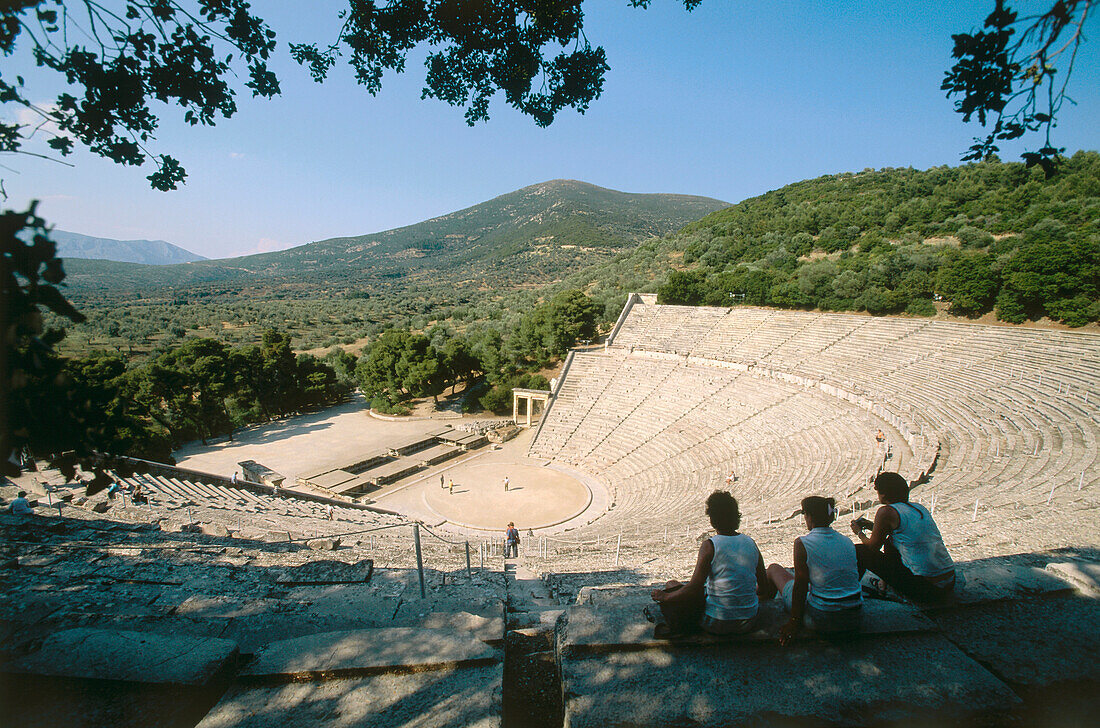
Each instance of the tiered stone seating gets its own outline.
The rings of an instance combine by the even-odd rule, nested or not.
[[[186,525],[196,526],[209,533],[265,540],[304,540],[362,531],[366,528],[405,522],[400,517],[354,507],[335,501],[328,503],[298,498],[288,492],[267,493],[240,485],[236,487],[166,475],[139,472],[128,476],[112,475],[127,492],[139,484],[148,502],[141,505],[127,504],[127,496],[119,495],[111,503],[114,513],[125,506],[131,515],[161,522],[168,530],[178,530]],[[328,517],[328,508],[332,507],[332,519]]]
[[[789,511],[808,490],[837,489],[843,494],[860,489],[883,459],[873,433],[886,424],[856,406],[802,386],[748,372],[687,363],[682,356],[652,358],[642,353],[630,354],[617,349],[609,354],[578,353],[538,438],[532,445],[532,454],[555,459],[599,476],[610,489],[615,508],[591,528],[602,531],[619,523],[640,532],[676,517],[698,516],[700,499],[722,483],[731,469],[739,475],[738,491],[746,497],[767,499],[775,511]],[[908,461],[912,454],[902,447],[895,456]],[[551,440],[544,436],[547,431],[558,434]]]
[[[932,480],[915,494],[937,499],[937,508],[963,513],[983,507],[1039,508],[1060,495],[1087,510],[1094,525],[1100,478],[1100,336],[1086,333],[1012,328],[936,321],[744,308],[699,308],[635,303],[605,354],[578,354],[531,450],[537,456],[564,461],[604,479],[616,505],[597,527],[630,522],[638,532],[699,500],[732,469],[742,476],[737,489],[770,494],[769,509],[781,512],[807,491],[855,494],[883,463],[883,454],[871,436],[877,428],[885,431],[894,455],[885,465],[913,478],[936,464]]]

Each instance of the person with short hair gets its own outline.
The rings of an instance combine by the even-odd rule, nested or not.
[[[662,618],[653,630],[656,638],[670,638],[680,636],[700,627],[710,634],[744,634],[755,629],[760,597],[771,598],[775,591],[767,579],[762,557],[753,538],[738,532],[741,516],[736,499],[729,492],[715,491],[706,500],[706,512],[716,533],[701,544],[694,572],[689,582],[684,584],[674,580],[667,582],[664,588],[652,590],[651,597],[658,604]],[[646,608],[646,617],[658,621]]]
[[[10,506],[10,510],[13,515],[20,516],[26,516],[33,515],[33,508],[26,497],[27,493],[21,490],[12,502]]]
[[[518,558],[518,546],[520,542],[520,536],[518,531],[515,527],[513,522],[509,522],[506,530],[505,539],[505,558]]]
[[[768,567],[768,577],[780,594],[792,618],[780,628],[779,639],[781,645],[787,645],[804,625],[820,634],[857,631],[860,623],[862,596],[854,543],[831,527],[837,515],[835,499],[811,495],[801,501],[801,507],[808,533],[794,540],[794,573],[777,563]]]
[[[503,480],[504,491],[507,492],[509,491],[510,481],[509,477],[506,475]]]
[[[882,506],[877,510],[873,523],[861,518],[852,521],[851,528],[862,544],[855,546],[860,577],[869,569],[903,596],[922,601],[939,601],[950,595],[956,586],[956,574],[953,561],[947,551],[937,525],[928,509],[921,505],[909,502],[909,483],[897,472],[882,472],[875,478],[874,486]]]

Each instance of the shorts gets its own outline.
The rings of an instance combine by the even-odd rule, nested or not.
[[[804,627],[822,633],[859,631],[861,618],[861,606],[850,607],[836,610],[820,610],[807,603],[804,610],[803,617]],[[792,611],[794,581],[790,580],[783,588],[781,597],[788,612]]]
[[[700,624],[703,630],[708,633],[714,635],[719,635],[742,634],[749,633],[755,629],[759,612],[751,618],[736,620],[719,620],[703,614]]]

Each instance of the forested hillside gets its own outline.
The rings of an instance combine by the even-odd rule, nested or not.
[[[326,240],[275,253],[170,266],[142,266],[102,261],[66,260],[67,283],[74,302],[90,321],[72,328],[63,348],[71,354],[103,349],[138,354],[194,336],[214,336],[233,343],[256,343],[266,326],[274,324],[293,335],[296,348],[308,349],[352,341],[391,325],[419,327],[430,321],[465,316],[466,306],[508,293],[552,284],[598,261],[607,260],[645,240],[672,232],[729,203],[708,198],[668,194],[628,194],[570,180],[557,180],[521,189],[470,208],[410,226],[369,235]]]
[[[871,170],[828,176],[793,184],[713,213],[665,239],[654,241],[568,281],[569,285],[586,285],[597,297],[611,297],[629,290],[658,291],[661,302],[718,305],[745,304],[934,316],[938,300],[954,315],[972,316],[994,311],[1000,320],[1017,323],[1045,316],[1073,327],[1100,319],[1100,153],[1077,152],[1048,181],[1039,169],[1027,169],[1023,164],[992,161],[958,167]]]

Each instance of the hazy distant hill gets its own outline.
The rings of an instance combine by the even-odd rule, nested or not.
[[[87,236],[81,234],[59,230],[53,230],[50,237],[57,243],[59,256],[63,258],[99,259],[119,262],[136,263],[151,265],[165,265],[207,260],[201,256],[161,240],[129,240],[125,241]]]
[[[345,287],[421,279],[436,283],[478,277],[491,287],[548,280],[597,260],[605,259],[648,238],[668,234],[711,212],[727,207],[728,203],[709,198],[684,195],[624,193],[573,180],[556,180],[526,187],[469,208],[409,226],[367,235],[329,239],[282,251],[229,259],[199,261],[177,266],[153,267],[74,261],[65,264],[72,290],[106,293],[120,286],[187,288],[199,284],[220,285],[224,293],[236,286],[262,285],[268,288]]]

